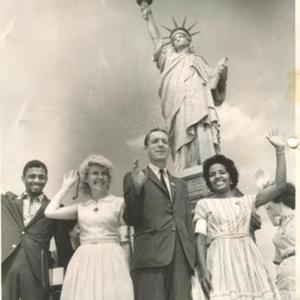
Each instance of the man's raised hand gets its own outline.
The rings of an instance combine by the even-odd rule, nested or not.
[[[138,193],[140,192],[148,177],[148,174],[146,169],[140,170],[139,165],[139,160],[140,159],[136,158],[133,163],[132,172],[131,174],[132,178],[133,184],[135,188]]]

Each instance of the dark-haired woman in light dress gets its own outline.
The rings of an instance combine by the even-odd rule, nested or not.
[[[197,250],[200,267],[200,282],[205,293],[210,299],[217,300],[279,300],[280,296],[277,287],[273,282],[262,257],[255,243],[249,235],[251,213],[258,207],[272,200],[287,188],[283,185],[275,185],[267,188],[256,195],[247,195],[240,197],[236,197],[234,190],[238,182],[238,172],[232,160],[222,155],[216,155],[205,161],[203,170],[205,181],[215,196],[199,200],[196,206],[194,219],[196,224],[197,244]],[[283,174],[283,160],[278,146],[276,147],[277,169],[278,174]],[[268,136],[269,142],[276,143],[277,136]]]

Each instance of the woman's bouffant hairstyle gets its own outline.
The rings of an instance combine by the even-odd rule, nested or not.
[[[90,189],[88,185],[85,180],[87,176],[90,167],[96,165],[101,166],[107,169],[109,184],[110,185],[112,177],[112,174],[113,166],[112,162],[107,159],[101,155],[95,155],[95,154],[87,157],[82,163],[79,168],[79,174],[80,178],[79,187],[79,192],[83,193],[84,194],[88,194],[90,193]]]
[[[230,175],[231,185],[231,189],[233,189],[237,186],[239,177],[239,174],[236,167],[235,166],[234,162],[230,159],[227,158],[223,155],[217,154],[208,159],[204,161],[203,166],[203,175],[207,186],[213,193],[214,191],[211,186],[209,179],[209,170],[211,166],[215,164],[219,164],[223,165],[229,174]]]
[[[290,183],[286,183],[284,188],[280,195],[271,201],[275,203],[279,203],[281,202],[288,207],[292,209],[295,209],[295,187],[294,185]]]

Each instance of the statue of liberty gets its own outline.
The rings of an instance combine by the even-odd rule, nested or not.
[[[168,37],[162,37],[160,31],[155,23],[149,1],[138,1],[140,5],[143,17],[147,23],[149,34],[153,41],[155,49],[154,56],[154,60],[161,73],[161,78],[159,90],[161,101],[162,113],[169,131],[171,151],[177,171],[203,164],[204,160],[220,151],[220,127],[216,107],[222,104],[225,98],[227,75],[227,58],[222,59],[215,68],[211,68],[207,63],[204,58],[196,54],[191,47],[192,36],[199,32],[192,33],[191,31],[195,24],[186,28],[186,19],[184,19],[183,24],[179,26],[173,17],[174,28],[172,29],[165,27],[169,32]]]

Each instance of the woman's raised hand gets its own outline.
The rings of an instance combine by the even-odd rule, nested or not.
[[[281,149],[283,150],[285,146],[285,142],[284,138],[280,135],[278,129],[274,129],[269,132],[269,133],[266,137],[269,142],[278,150]]]
[[[270,184],[270,175],[266,173],[261,169],[258,169],[255,174],[256,184],[259,191],[261,191],[265,188]]]
[[[72,187],[79,179],[79,175],[77,170],[71,170],[64,175],[63,180],[63,187],[68,188],[68,189]]]

